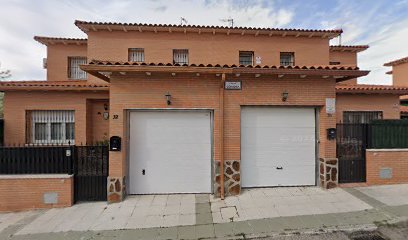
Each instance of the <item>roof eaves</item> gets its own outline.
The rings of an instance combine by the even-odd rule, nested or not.
[[[72,38],[54,37],[35,36],[34,35],[34,40],[38,42],[47,46],[50,44],[62,44],[66,45],[71,44],[82,45],[86,45],[87,43],[87,38]]]
[[[330,51],[352,52],[361,52],[367,50],[369,47],[369,45],[331,45],[330,47]]]
[[[338,36],[344,31],[341,29],[326,30],[314,29],[304,29],[282,28],[273,28],[251,27],[229,27],[225,26],[193,25],[160,24],[134,23],[106,22],[95,22],[76,20],[75,25],[84,32],[86,33],[91,30],[93,31],[97,31],[97,27],[105,26],[104,30],[113,30],[109,27],[121,27],[121,29],[125,31],[130,30],[136,30],[142,32],[143,30],[152,31],[156,31],[159,29],[163,29],[168,32],[171,29],[180,29],[187,32],[187,29],[193,30],[197,30],[197,32],[201,32],[201,30],[212,30],[215,34],[215,31],[241,31],[243,35],[245,31],[251,31],[259,33],[260,32],[269,32],[266,34],[273,34],[273,32],[280,32],[284,33],[291,32],[296,32],[298,37],[301,33],[305,33],[311,37],[315,34],[320,34],[325,37],[329,38],[333,38]]]
[[[384,64],[383,66],[389,66],[387,67],[399,65],[405,63],[407,63],[408,61],[408,57],[403,57],[405,58],[401,58],[390,62]]]

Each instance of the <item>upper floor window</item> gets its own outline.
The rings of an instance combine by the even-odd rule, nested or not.
[[[173,63],[175,64],[179,64],[181,65],[190,63],[189,62],[188,49],[174,49],[173,52]]]
[[[75,138],[75,120],[74,111],[70,110],[35,110],[33,111],[27,111],[27,143],[44,144],[74,144]]]
[[[330,61],[329,64],[332,65],[339,65],[342,64],[338,61]]]
[[[253,65],[253,61],[254,53],[251,51],[240,51],[239,54],[239,64],[242,65]]]
[[[144,49],[142,48],[129,48],[128,53],[128,60],[132,62],[144,62]]]
[[[343,123],[359,124],[363,124],[370,123],[372,120],[381,119],[383,118],[383,112],[381,111],[344,111],[343,114]]]
[[[294,53],[292,52],[281,52],[280,55],[280,65],[283,66],[293,66],[295,63]]]
[[[87,77],[87,75],[85,71],[81,70],[79,66],[85,64],[87,64],[87,58],[85,57],[68,57],[68,78],[70,79],[81,80],[85,80]]]

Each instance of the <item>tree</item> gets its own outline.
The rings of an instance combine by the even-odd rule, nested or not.
[[[0,80],[4,80],[10,77],[11,77],[11,71],[9,70],[1,70],[1,61],[0,64]]]

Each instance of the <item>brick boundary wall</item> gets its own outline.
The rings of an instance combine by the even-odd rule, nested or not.
[[[73,176],[65,174],[40,174],[38,175],[0,175],[0,212],[18,211],[47,208],[64,207],[72,206],[74,201],[73,180]]]
[[[366,181],[368,185],[395,184],[404,183],[408,183],[408,149],[366,149],[366,170],[367,176]]]

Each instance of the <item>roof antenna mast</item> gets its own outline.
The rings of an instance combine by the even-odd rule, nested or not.
[[[220,19],[220,21],[224,22],[228,22],[228,23],[230,27],[234,27],[234,19],[230,17],[226,19]]]
[[[184,25],[182,24],[187,25],[188,23],[188,22],[186,18],[182,17],[180,17],[180,25]]]

